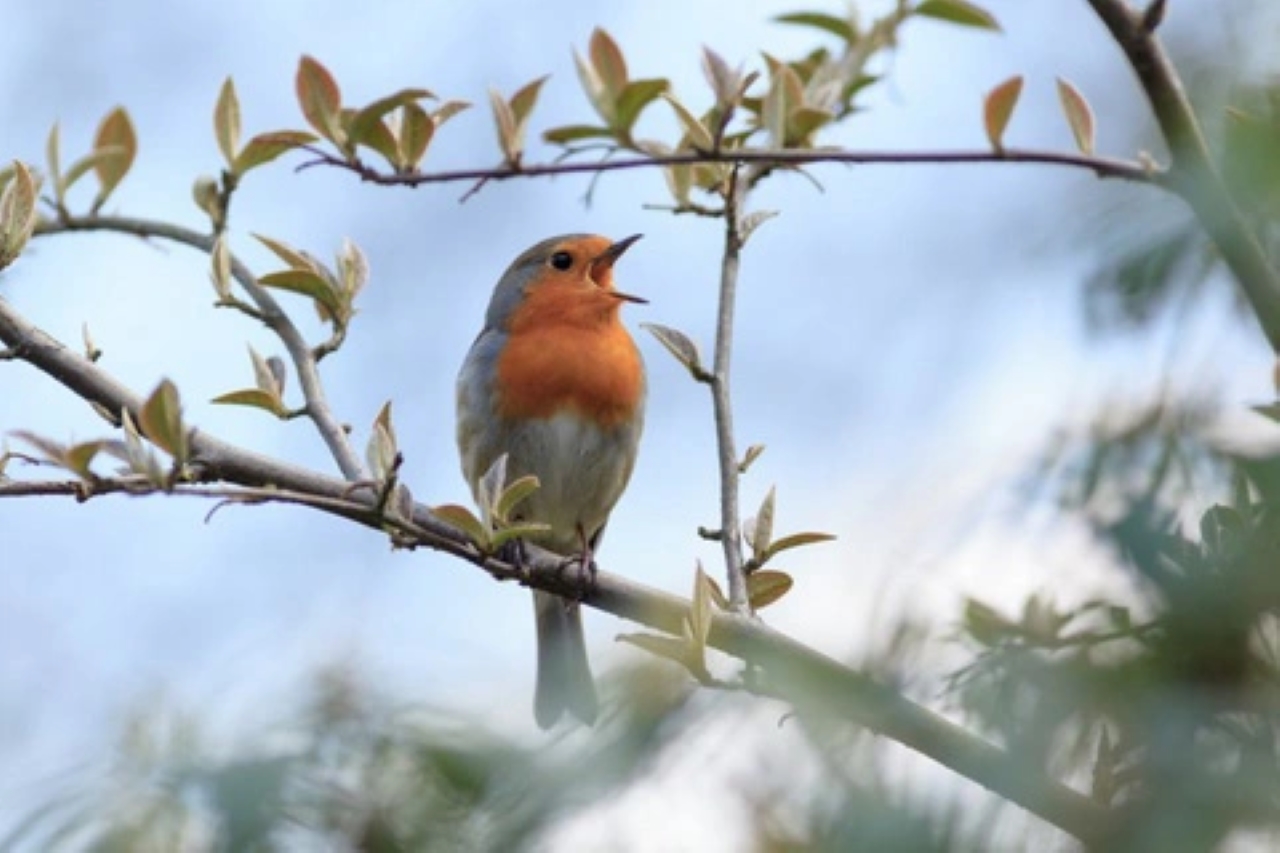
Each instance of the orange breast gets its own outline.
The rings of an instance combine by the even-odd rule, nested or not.
[[[569,409],[607,429],[631,420],[640,405],[644,385],[643,368],[634,343],[618,317],[618,302],[610,296],[569,299],[562,293],[531,293],[509,322],[507,343],[497,363],[498,413],[507,419],[546,418]]]

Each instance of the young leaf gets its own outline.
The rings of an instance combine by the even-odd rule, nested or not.
[[[583,125],[570,125],[549,129],[543,133],[543,138],[547,143],[564,145],[586,139],[599,138],[610,138],[614,135],[608,128]]]
[[[755,518],[754,529],[749,539],[749,543],[756,558],[760,561],[768,551],[772,542],[774,517],[776,500],[776,487],[771,487],[763,500]]]
[[[852,44],[858,40],[858,33],[852,23],[848,20],[827,14],[815,12],[802,12],[777,16],[772,20],[782,23],[812,27],[833,34],[848,44]]]
[[[629,133],[643,109],[670,89],[667,79],[647,79],[629,82],[617,98],[615,114],[615,129],[625,133]]]
[[[316,141],[317,137],[309,133],[298,131],[277,131],[257,135],[251,138],[232,163],[231,171],[238,175],[242,175],[252,169],[272,161],[288,151]]]
[[[761,559],[762,564],[769,559],[786,550],[834,540],[835,535],[818,532],[803,532],[782,537],[770,543]]]
[[[1063,111],[1073,134],[1078,149],[1086,156],[1092,155],[1094,150],[1094,120],[1092,110],[1083,96],[1071,83],[1062,78],[1057,78],[1057,88]]]
[[[758,210],[744,216],[739,225],[740,240],[744,243],[749,239],[757,228],[765,222],[779,215],[779,212],[774,210]]]
[[[280,377],[272,367],[271,359],[265,359],[250,345],[248,349],[253,369],[256,387],[280,400],[283,389],[283,383]]]
[[[307,254],[279,240],[256,233],[250,234],[271,251],[291,269],[307,270],[318,273],[317,265]]]
[[[347,308],[342,299],[333,289],[326,278],[316,272],[300,269],[291,269],[260,276],[257,282],[263,286],[285,290],[310,297],[328,312],[328,316],[341,317],[346,316]]]
[[[498,499],[494,511],[494,516],[500,521],[506,524],[511,518],[511,513],[520,503],[537,490],[540,486],[538,478],[533,475],[525,475],[512,483],[505,488]]]
[[[967,0],[925,0],[914,9],[914,14],[965,26],[1001,31],[1001,26],[992,14]]]
[[[695,343],[679,330],[656,323],[640,323],[641,327],[650,332],[695,378],[700,380],[705,377],[705,371],[701,364],[700,354]]]
[[[672,106],[689,141],[691,147],[697,151],[711,151],[714,147],[714,141],[711,133],[701,120],[690,111],[673,95],[669,93],[663,93],[662,97]]]
[[[391,416],[391,402],[387,401],[381,409],[375,419],[371,435],[366,448],[366,459],[375,478],[381,481],[389,477],[395,467],[395,460],[398,453],[397,440]]]
[[[241,122],[240,107],[232,78],[228,76],[222,86],[215,106],[214,117],[215,136],[220,150],[229,168],[233,171],[239,149],[239,139],[241,131]]]
[[[752,609],[759,610],[775,602],[785,595],[793,587],[793,579],[784,572],[769,570],[762,570],[752,573],[747,579],[747,586],[748,598]]]
[[[338,85],[328,70],[312,57],[304,55],[300,60],[295,79],[295,89],[300,107],[308,123],[322,136],[341,148],[345,143],[340,126],[341,94]]]
[[[182,420],[180,398],[176,387],[169,379],[164,379],[147,399],[139,413],[139,425],[144,435],[154,444],[169,453],[176,464],[184,464],[189,457],[188,439],[187,432]]]
[[[12,264],[23,250],[33,231],[37,220],[36,203],[39,187],[29,168],[23,162],[15,160],[11,166],[12,176],[4,185],[0,195],[0,271]]]
[[[655,655],[667,659],[685,666],[689,665],[689,654],[688,647],[685,641],[672,637],[643,633],[618,634],[617,641],[629,644]]]
[[[283,404],[279,397],[261,389],[243,389],[226,393],[212,399],[210,403],[222,405],[237,405],[262,409],[282,418],[288,414],[288,410]]]
[[[742,460],[739,463],[738,468],[739,474],[744,474],[765,450],[765,445],[761,444],[752,444],[747,449]]]
[[[612,101],[617,102],[628,83],[628,70],[622,52],[610,35],[602,28],[597,27],[592,34],[589,46],[589,54],[593,68]]]
[[[417,103],[408,103],[401,106],[400,119],[399,149],[400,155],[399,168],[403,171],[410,171],[417,167],[426,153],[434,133],[436,125],[430,115]]]
[[[1023,77],[1017,74],[993,88],[984,99],[983,117],[985,130],[993,149],[1000,152],[1003,148],[1003,136],[1018,101],[1023,85]]]
[[[477,484],[476,495],[484,519],[492,528],[498,501],[506,486],[508,455],[504,453],[496,458]]]
[[[105,154],[93,165],[101,185],[92,207],[94,213],[99,210],[130,169],[137,154],[137,138],[129,115],[123,108],[117,107],[104,118],[95,135],[94,150]]]
[[[509,105],[518,127],[522,127],[526,123],[532,112],[542,87],[550,75],[545,75],[523,86],[512,95]]]
[[[431,507],[431,513],[446,523],[456,528],[464,534],[483,551],[490,551],[489,531],[481,521],[468,509],[455,503]]]
[[[384,116],[404,105],[436,97],[428,89],[408,88],[379,99],[354,113],[348,126],[348,141],[351,146],[367,144],[366,139],[374,130],[375,125],[380,124]]]

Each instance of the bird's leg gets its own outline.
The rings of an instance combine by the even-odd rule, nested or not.
[[[530,574],[529,569],[526,548],[523,540],[518,537],[507,541],[499,548],[498,555],[503,561],[511,564],[518,572],[523,582],[527,583]]]
[[[594,558],[594,550],[591,542],[581,525],[577,525],[577,532],[580,542],[580,551],[576,554],[565,557],[559,566],[562,570],[577,562],[583,569],[586,575],[586,581],[583,592],[589,591],[594,585],[597,572],[597,568]]]

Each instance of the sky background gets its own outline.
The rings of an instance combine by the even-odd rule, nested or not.
[[[1271,358],[1255,328],[1233,316],[1224,280],[1191,316],[1136,340],[1090,333],[1079,296],[1108,231],[1150,199],[1080,172],[1014,165],[999,167],[818,167],[822,191],[797,176],[771,179],[752,204],[782,213],[756,232],[743,259],[734,381],[739,444],[769,448],[743,481],[744,514],[776,483],[779,531],[829,530],[839,541],[786,559],[797,588],[765,615],[771,624],[836,657],[859,656],[904,612],[919,614],[945,632],[970,594],[1010,608],[1038,589],[1069,603],[1118,583],[1082,531],[1060,523],[1029,523],[1008,486],[1062,424],[1085,424],[1101,400],[1145,400],[1168,374],[1185,393],[1211,392],[1236,408],[1270,397]],[[527,594],[439,554],[394,552],[372,531],[292,507],[225,508],[206,524],[207,505],[195,500],[103,498],[84,505],[56,499],[5,501],[0,515],[0,831],[67,768],[106,756],[122,719],[142,702],[198,710],[221,741],[232,745],[285,716],[318,667],[341,660],[393,695],[467,713],[532,739],[532,616]],[[139,131],[140,157],[107,211],[206,227],[189,194],[194,178],[220,168],[210,115],[222,79],[235,77],[246,134],[304,125],[293,98],[293,74],[301,53],[320,58],[356,104],[409,85],[478,104],[442,130],[426,161],[430,169],[487,166],[499,160],[485,98],[550,72],[530,133],[590,117],[571,62],[599,24],[622,45],[634,77],[668,76],[684,101],[700,110],[710,98],[698,68],[701,45],[755,69],[761,49],[790,58],[820,37],[769,19],[805,7],[840,12],[841,3],[715,2],[444,4],[67,2],[58,0],[7,9],[0,39],[0,155],[40,163],[48,127],[60,122],[65,163],[87,149],[100,116],[123,103]],[[466,502],[453,441],[453,382],[499,274],[528,245],[562,232],[647,235],[617,267],[618,285],[651,301],[624,309],[630,325],[649,320],[680,328],[711,351],[721,226],[642,208],[670,201],[658,171],[607,174],[584,206],[585,177],[493,184],[460,205],[464,185],[378,189],[337,170],[292,171],[290,157],[248,177],[232,209],[233,248],[262,274],[276,267],[247,233],[262,232],[328,259],[348,237],[364,249],[373,272],[344,349],[322,365],[332,404],[362,447],[381,403],[393,399],[408,484],[425,503]],[[206,258],[186,249],[106,234],[41,238],[3,279],[0,294],[48,332],[75,346],[87,321],[107,369],[143,393],[167,376],[179,385],[190,423],[249,448],[336,473],[313,429],[206,401],[253,381],[245,345],[276,355],[281,346],[244,316],[212,309]],[[1084,3],[991,1],[1004,35],[911,21],[859,115],[822,140],[859,149],[982,149],[981,94],[1016,72],[1027,82],[1007,139],[1013,145],[1068,150],[1071,136],[1058,112],[1054,76],[1070,78],[1096,109],[1101,153],[1133,156],[1148,113],[1119,54]],[[719,517],[709,398],[653,340],[636,333],[651,376],[647,430],[632,485],[613,515],[601,567],[685,595],[696,559],[714,568],[719,552],[694,532]],[[0,363],[0,430],[30,429],[60,440],[88,440],[108,430],[83,403],[22,363]],[[1221,54],[1254,63],[1248,31],[1264,43],[1280,35],[1275,14],[1246,16],[1258,3],[1171,3],[1166,35],[1183,56],[1201,63]],[[653,807],[670,816],[651,843],[681,838],[699,819],[683,795],[697,784],[673,771],[659,789],[578,833],[610,832]],[[633,627],[602,613],[586,616],[595,669],[635,656],[612,639]],[[640,124],[644,136],[672,139],[673,119],[657,104]],[[283,296],[317,341],[308,306]],[[543,162],[556,152],[532,140],[528,159]],[[1258,432],[1243,416],[1231,428]]]

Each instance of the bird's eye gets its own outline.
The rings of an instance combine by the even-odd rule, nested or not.
[[[563,271],[569,270],[573,264],[573,258],[571,253],[560,251],[553,254],[550,259],[550,264],[556,269]]]

